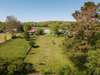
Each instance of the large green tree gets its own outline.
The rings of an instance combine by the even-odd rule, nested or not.
[[[25,32],[26,32],[31,29],[32,26],[34,26],[36,25],[32,22],[24,22],[23,24],[23,28]]]
[[[70,28],[69,30],[69,34],[67,38],[65,38],[65,46],[67,50],[70,50],[66,53],[68,53],[71,60],[75,66],[76,70],[78,70],[76,75],[82,75],[80,74],[87,75],[99,75],[100,73],[100,62],[99,64],[100,59],[99,56],[100,58],[100,19],[99,17],[100,13],[97,11],[100,9],[100,5],[98,4],[93,3],[95,2],[84,2],[86,3],[82,6],[80,10],[74,12],[76,13],[73,13],[73,17],[76,19],[76,23],[75,23],[68,28]]]
[[[97,39],[98,40],[100,40],[99,36],[100,32],[100,20],[98,16],[96,15],[99,15],[98,11],[97,11],[100,7],[100,6],[97,5],[93,2],[86,2],[83,7],[80,7],[82,8],[78,11],[75,11],[75,13],[73,13],[73,16],[76,20],[76,24],[72,26],[71,30],[70,28],[70,32],[69,37],[70,35],[72,40],[72,38],[75,40],[72,41],[73,45],[74,50],[75,49],[84,51],[89,49],[95,47]]]

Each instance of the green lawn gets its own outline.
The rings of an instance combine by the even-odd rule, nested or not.
[[[37,39],[37,43],[40,47],[39,48],[35,48],[34,50],[34,47],[28,56],[27,55],[26,62],[28,62],[34,64],[35,67],[38,71],[43,72],[49,69],[55,72],[59,71],[59,69],[62,69],[60,68],[66,65],[70,65],[68,66],[72,67],[72,63],[70,61],[67,57],[65,53],[64,55],[64,50],[62,48],[62,42],[64,38],[63,37],[59,37],[45,36],[41,36]]]
[[[13,59],[17,58],[24,57],[26,52],[27,52],[27,50],[29,47],[28,43],[26,43],[28,42],[23,39],[15,39],[10,41],[9,41],[1,45],[0,46],[0,57],[3,58]]]
[[[69,65],[72,69],[73,67],[72,62],[70,61],[64,52],[63,48],[62,47],[62,42],[64,39],[63,37],[59,37],[47,36],[39,36],[37,39],[37,44],[41,47],[36,48],[33,48],[27,57],[26,56],[25,62],[30,63],[32,63],[34,65],[36,70],[42,73],[49,70],[53,70],[52,71],[57,73],[60,69],[66,65]],[[10,41],[9,41],[1,45],[0,46],[0,58],[15,59],[16,61],[16,58],[20,58],[24,57],[26,53],[28,48],[29,48],[28,42],[23,39],[15,39]]]

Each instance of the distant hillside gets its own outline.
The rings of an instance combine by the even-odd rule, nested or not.
[[[74,21],[45,21],[41,22],[34,22],[36,25],[37,26],[43,27],[41,26],[46,27],[47,27],[51,25],[54,25],[55,23],[60,25],[64,24],[62,25],[69,25],[74,23]]]

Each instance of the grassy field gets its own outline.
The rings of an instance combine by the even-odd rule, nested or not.
[[[63,67],[68,64],[71,68],[72,66],[72,65],[70,61],[64,53],[64,50],[62,48],[62,42],[64,38],[62,37],[57,37],[45,36],[41,36],[37,39],[37,43],[40,47],[39,48],[35,48],[34,50],[34,47],[28,56],[27,55],[26,62],[32,63],[38,71],[43,72],[50,70],[54,71],[52,72],[57,72],[58,71]]]
[[[28,51],[26,51],[29,47],[28,43],[23,39],[15,39],[13,40],[12,40],[1,45],[0,46],[0,57],[3,58],[13,59],[23,57],[26,55],[24,54]]]

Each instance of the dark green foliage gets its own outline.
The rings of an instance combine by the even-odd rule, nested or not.
[[[31,29],[31,28],[33,25],[33,24],[29,22],[25,22],[24,24],[23,22],[23,28],[24,32],[26,32]]]
[[[44,75],[53,75],[54,74],[52,70],[50,69],[49,69],[42,74]]]
[[[36,34],[39,35],[44,35],[44,29],[42,28],[37,28],[37,30]]]
[[[69,66],[66,65],[62,67],[59,72],[59,75],[73,75],[74,74]]]
[[[93,2],[86,2],[82,8],[78,11],[76,11],[73,15],[76,20],[76,23],[70,27],[68,37],[66,37],[64,43],[65,47],[68,52],[70,60],[72,61],[75,66],[76,70],[76,74],[74,75],[100,75],[100,23],[97,12],[99,11],[97,11],[98,9],[98,5]]]
[[[0,59],[0,75],[27,75],[28,73],[35,72],[35,70],[32,64],[28,63],[25,63],[24,64],[23,59],[19,59],[21,58],[14,60],[12,60]]]
[[[6,25],[2,22],[0,22],[0,32],[4,32],[5,26]]]
[[[70,58],[75,65],[76,68],[78,68],[78,70],[82,70],[86,69],[86,66],[85,65],[87,61],[87,55],[81,52],[76,52],[72,54]]]
[[[30,39],[29,34],[28,32],[24,32],[24,36],[25,40],[29,41],[29,37]]]
[[[31,47],[35,47],[36,45],[36,33],[32,33],[30,34],[29,35],[29,43]]]
[[[97,19],[99,18],[95,16],[97,13],[96,9],[99,9],[97,8],[98,4],[97,6],[94,2],[86,2],[82,8],[78,11],[76,11],[73,15],[74,18],[76,19],[77,23],[73,26],[72,27],[70,30],[70,34],[68,35],[73,35],[71,36],[75,38],[73,39],[75,40],[71,41],[72,42],[76,40],[79,40],[79,42],[76,42],[74,45],[73,43],[74,48],[76,48],[80,50],[84,50],[82,49],[86,50],[87,48],[87,50],[93,48],[94,48],[95,44],[96,46],[96,41],[99,40],[100,40],[100,38],[97,37],[99,37],[98,34],[99,30],[100,32],[99,28],[99,24],[98,26],[99,21],[95,19]],[[83,43],[84,41],[84,45]],[[77,45],[75,44],[77,43]],[[94,19],[96,20],[93,20]],[[82,48],[83,47],[85,48]]]
[[[35,39],[31,39],[29,40],[29,44],[31,47],[35,47],[36,45]]]
[[[24,32],[24,37],[28,42],[30,46],[35,48],[36,46],[36,33],[35,32],[33,33],[28,32]]]
[[[88,67],[87,71],[88,75],[100,75],[100,49],[99,49],[95,51],[93,50],[88,52],[88,59],[87,57],[88,61],[86,64],[87,69]]]
[[[92,2],[88,1],[90,2],[85,2],[84,7],[93,6],[95,6],[95,4],[96,3]]]

